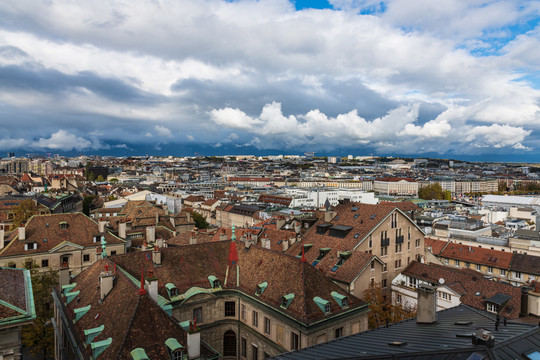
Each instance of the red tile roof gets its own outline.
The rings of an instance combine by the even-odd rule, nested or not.
[[[440,257],[464,261],[476,264],[480,264],[505,269],[509,269],[512,258],[512,253],[500,251],[454,243],[449,243],[439,254]]]

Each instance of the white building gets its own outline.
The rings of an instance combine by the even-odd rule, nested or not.
[[[378,200],[372,192],[366,192],[355,189],[311,189],[289,188],[285,190],[286,196],[290,196],[294,199],[291,202],[290,207],[323,207],[327,200],[333,206],[338,204],[339,200],[349,199],[352,202],[371,204],[377,204]]]

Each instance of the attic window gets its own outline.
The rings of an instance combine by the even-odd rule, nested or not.
[[[312,266],[316,266],[326,255],[330,250],[330,248],[320,248],[319,251],[319,256],[313,261]]]
[[[304,250],[304,254],[308,252],[313,246],[313,244],[304,244],[303,246]],[[298,253],[297,257],[301,257],[302,256],[302,252],[300,249],[299,255]]]
[[[171,283],[167,283],[165,286],[166,288],[170,299],[173,297],[178,295],[178,290],[175,285]]]
[[[359,216],[359,214],[355,214],[354,217],[354,219],[357,219]]]
[[[294,295],[295,294],[292,293],[282,296],[281,303],[281,308],[287,309],[289,305],[290,305],[294,298]]]
[[[354,236],[355,239],[359,237],[359,233],[356,233]]]
[[[338,304],[341,308],[347,308],[348,306],[348,297],[340,294],[334,291],[331,294],[334,299]]]
[[[330,271],[333,272],[337,272],[339,269],[350,256],[352,254],[350,251],[346,251],[341,253],[337,262],[331,269]]]
[[[208,279],[212,288],[213,289],[217,289],[221,288],[220,280],[216,277],[214,275],[210,275],[209,277],[208,275]]]
[[[258,283],[255,294],[258,296],[262,295],[266,288],[267,288],[268,284],[267,282],[264,282],[259,284]]]
[[[313,300],[318,306],[325,315],[327,315],[331,313],[331,305],[329,301],[327,300],[325,300],[317,296],[318,297],[314,297]]]
[[[169,356],[171,360],[179,360],[183,359],[183,347],[177,340],[173,338],[168,338],[165,342]]]
[[[144,349],[142,348],[136,348],[130,352],[131,358],[134,360],[147,360],[149,359]]]
[[[319,234],[324,234],[328,229],[329,228],[333,226],[333,224],[331,223],[325,223],[317,225],[316,233]]]
[[[67,229],[69,225],[68,224],[67,222],[63,221],[59,223],[60,229]]]
[[[369,218],[372,220],[374,220],[376,216],[376,214],[371,214],[373,215]]]
[[[355,206],[351,208],[351,212],[354,212],[358,210],[358,207]]]
[[[37,248],[37,243],[33,242],[31,243],[26,243],[25,246],[25,250],[36,250]]]

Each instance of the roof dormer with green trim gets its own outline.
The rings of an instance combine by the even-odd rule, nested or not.
[[[96,342],[92,342],[90,345],[92,351],[92,355],[93,359],[97,359],[101,353],[102,353],[110,346],[112,342],[112,338],[110,336],[109,338],[101,341]]]
[[[169,356],[171,360],[182,359],[183,357],[183,349],[184,347],[174,338],[170,338],[165,341],[165,342]]]
[[[144,349],[140,348],[133,349],[130,353],[132,360],[149,360],[149,359]]]
[[[293,300],[295,296],[293,293],[292,293],[282,296],[281,303],[281,308],[286,309],[287,309]]]
[[[215,276],[213,275],[209,275],[208,278],[210,285],[212,289],[221,289],[221,283],[219,279]]]
[[[92,305],[90,305],[83,307],[74,309],[74,311],[75,317],[74,322],[76,322],[90,310],[91,306]]]
[[[332,249],[328,248],[320,248],[319,250],[319,254],[317,258],[312,262],[312,266],[314,266],[315,267],[326,255]]]
[[[87,329],[89,330],[84,330],[85,340],[85,341],[86,344],[90,344],[104,329],[104,325],[102,325],[100,326],[95,328]]]
[[[168,295],[169,295],[169,299],[171,299],[176,296],[178,296],[178,291],[177,287],[173,284],[172,283],[168,283],[165,285]]]
[[[345,308],[347,308],[349,305],[347,296],[343,295],[340,294],[335,291],[331,292],[331,294],[334,299],[342,309]]]
[[[69,304],[73,299],[79,295],[80,291],[81,290],[78,290],[74,292],[69,292],[65,294],[66,298],[66,304]]]
[[[259,296],[262,295],[268,286],[268,284],[267,282],[263,282],[259,284],[258,283],[255,293],[255,295]]]
[[[317,296],[313,298],[313,300],[325,315],[327,315],[331,313],[331,305],[329,301],[328,301]]]
[[[73,284],[63,285],[62,288],[62,293],[65,295],[73,289],[78,284],[76,283],[71,283]]]

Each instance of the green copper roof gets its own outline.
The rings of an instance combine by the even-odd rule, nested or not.
[[[166,340],[165,343],[169,349],[173,352],[179,349],[183,348],[183,346],[174,338],[170,338]]]
[[[131,354],[133,360],[147,360],[149,359],[144,349],[140,348],[135,348],[137,349],[132,350],[130,354]]]

